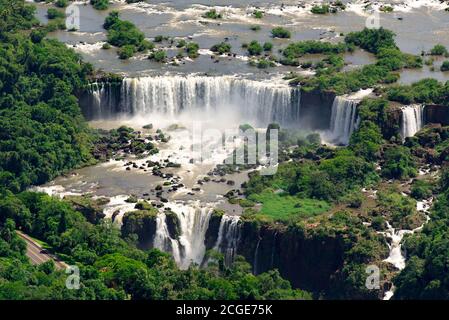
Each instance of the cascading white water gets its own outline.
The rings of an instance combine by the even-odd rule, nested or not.
[[[94,119],[106,119],[111,117],[115,115],[116,111],[116,106],[114,86],[110,84],[105,83],[95,82],[90,85],[88,91],[92,99],[89,104],[89,108],[87,114],[88,117]]]
[[[337,96],[334,100],[332,107],[332,111],[330,123],[330,138],[333,143],[345,145],[349,143],[350,136],[356,127],[357,119],[357,107],[358,101],[349,99],[341,96]]]
[[[408,106],[402,108],[401,136],[405,141],[405,138],[414,136],[424,125],[424,105],[412,105]]]
[[[179,243],[177,239],[172,239],[169,233],[166,221],[166,215],[163,213],[159,213],[156,219],[156,231],[153,246],[165,252],[171,252],[175,261],[178,265],[182,265],[181,249],[180,248]]]
[[[384,232],[379,232],[391,240],[391,244],[388,244],[390,252],[388,257],[384,261],[389,263],[393,265],[399,271],[404,269],[406,265],[406,258],[405,254],[402,249],[402,241],[405,235],[414,233],[422,230],[427,223],[429,222],[430,218],[428,214],[432,204],[433,198],[426,200],[418,201],[416,207],[417,211],[421,213],[425,216],[426,220],[422,225],[412,230],[395,230],[387,220],[387,230]],[[389,300],[393,297],[394,293],[394,286],[392,286],[389,291],[385,292],[383,299],[385,300]]]
[[[135,203],[130,203],[126,201],[129,197],[128,195],[117,195],[119,196],[114,196],[110,198],[110,202],[107,204],[103,210],[105,217],[111,219],[116,225],[121,226],[122,224],[123,216],[125,213],[133,210],[135,206]]]
[[[157,218],[156,231],[153,246],[163,251],[172,253],[175,260],[180,268],[186,268],[192,263],[201,264],[203,260],[206,251],[205,242],[205,238],[212,210],[212,207],[206,206],[201,206],[198,201],[189,204],[179,203],[170,203],[168,206],[176,215],[179,220],[180,226],[180,232],[179,239],[173,239],[169,233],[165,213],[159,214]]]
[[[111,92],[106,90],[104,86],[96,84],[91,87],[91,93],[94,97],[93,103],[97,105],[93,109],[101,109],[94,116],[98,118],[107,118],[114,114],[139,115],[158,114],[173,117],[185,112],[193,114],[200,112],[205,116],[209,112],[213,112],[219,110],[233,112],[245,120],[252,120],[265,125],[271,122],[277,122],[281,124],[293,123],[299,119],[300,107],[300,91],[290,87],[285,83],[277,83],[244,79],[228,76],[209,77],[205,76],[158,76],[154,77],[127,78],[123,80],[119,94],[120,98],[116,105],[111,104]]]
[[[357,107],[361,100],[370,95],[374,90],[369,88],[367,89],[363,89],[348,95],[334,97],[330,122],[330,129],[324,136],[329,142],[337,144],[348,145],[351,135],[358,126],[360,120],[357,114]]]
[[[384,261],[389,263],[396,267],[399,271],[405,268],[405,261],[406,259],[402,252],[401,247],[401,242],[403,238],[406,234],[410,234],[414,232],[411,230],[395,230],[387,220],[387,226],[386,237],[391,238],[391,244],[388,244],[390,251],[388,258],[384,260]]]
[[[240,216],[233,216],[223,215],[220,224],[219,228],[219,232],[216,244],[215,243],[214,249],[223,253],[224,255],[226,265],[231,265],[234,260],[237,249],[238,243],[240,239]]]

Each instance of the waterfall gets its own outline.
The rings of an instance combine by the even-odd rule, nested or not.
[[[414,136],[424,125],[424,105],[412,105],[408,106],[402,108],[401,136],[405,141],[405,138]]]
[[[220,224],[219,228],[219,232],[216,244],[215,243],[214,249],[219,251],[224,254],[225,261],[225,265],[230,266],[234,260],[237,249],[238,243],[240,239],[240,216],[233,216],[223,215]]]
[[[352,133],[357,125],[357,105],[359,101],[346,98],[347,97],[337,96],[334,100],[332,107],[332,111],[330,123],[330,132],[329,137],[333,143],[347,145],[349,142]]]
[[[205,240],[206,231],[209,225],[209,221],[212,211],[212,207],[207,206],[201,207],[198,202],[188,204],[176,203],[170,203],[168,207],[175,213],[179,221],[180,233],[178,240],[171,238],[168,229],[165,213],[159,214],[157,218],[156,231],[153,246],[165,252],[171,252],[179,267],[185,269],[192,263],[201,264],[203,260],[206,251]]]
[[[428,199],[417,202],[416,207],[417,211],[423,214],[426,219],[424,223],[420,226],[412,230],[395,230],[388,221],[386,222],[387,226],[387,230],[384,232],[378,232],[386,237],[391,239],[391,244],[388,244],[389,250],[389,255],[384,261],[393,265],[396,269],[400,271],[404,269],[406,265],[406,256],[405,252],[402,248],[402,241],[405,235],[409,234],[413,234],[422,230],[426,224],[430,221],[429,212],[432,206],[433,198]],[[383,300],[389,300],[393,297],[395,289],[393,285],[384,295]]]
[[[391,239],[391,244],[388,244],[390,252],[388,258],[384,260],[384,261],[389,263],[393,265],[396,269],[401,270],[405,268],[405,262],[406,258],[402,251],[402,247],[401,243],[403,238],[406,234],[414,233],[410,230],[400,230],[396,231],[390,224],[387,220],[387,230],[385,236]]]
[[[95,82],[90,85],[88,89],[88,99],[87,104],[88,108],[84,108],[85,115],[90,119],[95,119],[110,118],[116,114],[116,108],[117,102],[116,102],[118,94],[116,88],[118,84],[113,84],[101,82]]]
[[[93,111],[88,114],[96,118],[107,118],[117,114],[136,115],[159,114],[169,117],[173,117],[185,112],[190,113],[199,112],[203,115],[209,112],[213,116],[214,111],[223,110],[234,112],[245,120],[252,120],[264,125],[274,121],[283,124],[295,123],[299,120],[300,106],[300,90],[289,87],[286,83],[279,83],[250,80],[229,76],[218,76],[214,77],[202,76],[156,76],[154,77],[128,78],[123,79],[118,94],[111,90],[111,85],[105,84],[93,84],[90,89],[91,101]]]
[[[172,239],[169,233],[166,221],[166,216],[163,212],[157,216],[156,221],[156,231],[153,246],[165,252],[171,252],[175,261],[178,265],[183,265],[181,249],[177,239]]]
[[[122,222],[123,216],[126,212],[133,211],[136,203],[128,203],[126,200],[130,197],[127,195],[119,195],[111,197],[109,203],[104,207],[103,212],[106,218],[108,218],[112,220],[114,224],[118,225],[120,227],[122,226]]]
[[[258,253],[261,240],[261,238],[259,238],[256,246],[254,255],[253,270],[253,274],[257,275],[258,273],[258,268],[257,270],[258,262]]]

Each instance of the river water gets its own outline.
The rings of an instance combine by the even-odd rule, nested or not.
[[[365,27],[367,18],[383,4],[392,4],[395,9],[394,13],[380,13],[380,26],[394,31],[397,35],[397,43],[402,51],[417,54],[424,50],[428,50],[438,43],[449,47],[449,14],[443,10],[449,6],[438,0],[364,1],[356,0],[348,2],[346,10],[337,14],[315,15],[310,13],[311,6],[321,1],[294,1],[228,0],[226,1],[152,1],[128,4],[123,1],[114,1],[109,10],[103,11],[94,10],[90,5],[82,5],[87,1],[76,1],[80,9],[80,30],[73,32],[57,31],[50,35],[72,46],[97,67],[107,71],[124,73],[128,76],[171,73],[246,74],[251,77],[269,77],[274,74],[298,70],[294,68],[280,66],[262,70],[248,66],[248,58],[242,44],[255,40],[262,42],[270,41],[274,44],[273,53],[278,56],[278,50],[286,46],[291,40],[270,38],[270,30],[276,26],[282,26],[292,31],[292,40],[320,40],[341,41],[341,33],[360,30]],[[110,10],[119,10],[122,18],[134,22],[145,34],[150,39],[158,35],[194,41],[198,43],[201,49],[199,58],[194,60],[186,59],[178,66],[157,63],[149,60],[143,55],[124,61],[117,59],[115,50],[102,50],[101,47],[106,39],[106,33],[102,26],[105,18]],[[409,83],[425,77],[435,77],[441,80],[449,80],[449,73],[433,72],[427,67],[420,71],[405,71],[401,78],[402,82]],[[218,62],[211,58],[209,47],[226,39],[232,46],[232,51],[237,54],[235,58],[223,57]],[[371,57],[362,53],[346,56],[346,61],[354,67],[373,62]],[[214,8],[224,16],[222,20],[207,20],[200,16],[210,8]],[[47,22],[46,11],[49,5],[38,3],[38,15],[42,22]],[[162,46],[168,50],[169,56],[175,56],[178,51],[174,45],[165,42]],[[264,19],[253,18],[252,13],[256,8],[265,12]],[[250,25],[258,25],[262,28],[258,31],[250,30]],[[434,64],[439,71],[440,61]]]

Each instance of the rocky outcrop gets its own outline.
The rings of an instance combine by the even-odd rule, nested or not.
[[[308,129],[321,130],[325,130],[329,129],[330,121],[332,113],[332,107],[336,94],[332,92],[324,92],[315,90],[313,91],[301,91],[300,116],[300,120],[301,128]]]
[[[402,117],[402,112],[400,108],[400,105],[396,104],[390,104],[390,105],[386,112],[387,114],[387,118],[385,122],[380,124],[384,138],[388,139],[388,140],[392,138],[393,137],[398,137],[400,132]]]
[[[173,239],[178,239],[181,234],[181,227],[179,219],[177,215],[173,212],[169,210],[167,210],[166,212],[165,210],[167,228],[170,236]]]
[[[205,240],[206,250],[208,250],[213,249],[217,241],[220,225],[221,220],[223,215],[224,215],[224,211],[222,210],[214,209],[210,218],[209,222],[209,226],[206,233]]]
[[[107,204],[110,200],[107,198],[99,198],[93,199],[92,196],[86,195],[81,196],[67,196],[63,199],[68,202],[73,206],[76,211],[81,212],[84,216],[90,223],[95,224],[99,223],[105,216],[103,212],[103,206]]]
[[[432,123],[437,123],[441,124],[445,126],[449,125],[449,108],[448,106],[438,105],[426,105],[424,109],[425,109],[424,114],[425,124]]]
[[[404,115],[402,109],[405,106],[396,102],[390,102],[387,111],[387,116],[386,121],[378,124],[382,127],[382,132],[385,138],[389,140],[394,137],[399,137],[403,120]],[[449,125],[449,107],[441,105],[425,105],[424,112],[423,121],[425,125],[435,124],[439,124],[445,126]]]
[[[125,213],[123,217],[122,224],[121,233],[124,238],[128,237],[133,234],[137,235],[138,239],[138,247],[145,250],[146,249],[152,248],[153,244],[154,237],[156,233],[156,220],[158,211],[154,208],[149,203],[145,202],[140,202],[135,205],[137,210]]]
[[[284,278],[289,279],[293,286],[316,293],[327,290],[331,283],[332,276],[342,267],[344,250],[342,238],[324,235],[317,237],[306,236],[300,229],[276,224],[264,224],[254,221],[245,221],[242,226],[241,237],[238,249],[238,254],[242,255],[252,264],[255,273],[261,273],[274,268],[278,270]]]
[[[111,117],[119,111],[121,96],[121,88],[122,80],[119,78],[116,79],[102,78],[96,81],[91,83],[88,87],[83,90],[81,90],[76,93],[82,113],[87,120],[99,119],[107,113]]]

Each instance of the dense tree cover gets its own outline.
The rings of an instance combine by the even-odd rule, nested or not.
[[[24,1],[12,0],[0,0],[0,35],[2,40],[10,32],[24,29],[28,29],[34,26],[38,25],[38,20],[34,16],[35,11],[35,7],[25,4]]]
[[[359,127],[351,137],[349,147],[358,155],[369,161],[379,161],[382,167],[381,176],[387,179],[405,179],[415,177],[417,174],[416,161],[409,148],[404,146],[393,144],[385,144],[384,139],[389,140],[393,137],[398,137],[398,133],[397,128],[391,128],[388,117],[389,103],[383,99],[365,99],[359,106],[358,110],[361,123]]]
[[[430,54],[433,55],[440,56],[448,54],[448,52],[445,46],[440,44],[437,44],[431,49]]]
[[[416,136],[406,140],[405,144],[413,154],[422,157],[429,157],[429,154],[433,154],[433,161],[443,167],[437,178],[431,177],[425,180],[419,179],[414,181],[411,187],[411,195],[417,200],[427,199],[433,194],[435,198],[433,206],[429,215],[430,219],[421,231],[407,237],[403,246],[407,253],[407,260],[406,267],[393,280],[396,287],[394,299],[449,299],[449,289],[446,268],[448,252],[448,228],[449,198],[448,194],[449,186],[448,154],[449,142],[449,128],[434,125],[423,128]]]
[[[157,50],[151,53],[148,58],[151,59],[155,60],[157,62],[166,62],[167,60],[167,54],[165,50],[159,49],[161,50]]]
[[[345,38],[346,43],[355,45],[368,51],[369,52],[377,54],[383,48],[397,48],[394,39],[395,34],[393,32],[383,28],[377,29],[370,29],[366,28],[362,31],[358,32],[352,32],[348,34]]]
[[[188,56],[188,57],[193,59],[198,57],[199,56],[198,49],[199,51],[199,46],[197,43],[193,42],[189,42],[185,47],[186,52]]]
[[[277,38],[281,38],[285,39],[287,38],[291,38],[291,32],[288,30],[282,27],[276,27],[271,30],[272,37]]]
[[[393,227],[397,229],[404,229],[411,230],[420,225],[424,222],[422,215],[418,215],[416,208],[416,201],[412,198],[401,194],[398,190],[393,187],[379,191],[377,197],[378,195],[377,207],[370,213],[375,217],[381,217],[381,225],[378,226],[377,230],[384,230],[386,226],[384,220],[388,220]]]
[[[412,184],[411,191],[411,195],[414,199],[419,200],[428,199],[432,196],[433,192],[433,184],[431,181],[425,180],[414,180]]]
[[[417,175],[416,163],[415,162],[409,148],[401,146],[391,146],[386,148],[384,152],[383,158],[382,175],[387,178],[400,179],[404,179],[414,177]]]
[[[49,8],[47,11],[47,15],[48,19],[64,18],[65,17],[65,13],[62,11],[58,10],[54,8]]]
[[[290,145],[296,146],[287,154],[281,152],[280,157],[281,162],[276,173],[272,176],[262,176],[257,172],[251,174],[250,179],[245,186],[246,195],[252,199],[265,198],[266,191],[280,190],[300,199],[314,199],[334,203],[344,199],[362,187],[377,182],[379,178],[373,163],[382,157],[381,151],[384,143],[384,139],[380,123],[386,119],[386,102],[381,100],[365,100],[361,105],[359,111],[361,122],[359,129],[354,132],[348,147],[334,150],[323,147],[319,135],[310,135],[305,138],[281,129],[279,137],[281,150],[288,149]],[[274,197],[272,201],[278,201]]]
[[[421,103],[431,103],[447,105],[449,104],[449,82],[444,83],[444,84],[435,79],[430,78],[421,80],[410,85],[396,85],[385,89],[388,99],[392,101],[396,101],[404,104]]]
[[[373,161],[378,157],[378,153],[381,147],[382,142],[382,137],[380,128],[374,122],[365,120],[366,121],[361,122],[359,129],[351,136],[350,143],[350,147],[358,157],[359,155],[369,161]]]
[[[321,234],[334,234],[339,235],[343,238],[344,246],[344,251],[342,255],[343,261],[343,267],[335,273],[332,277],[328,292],[324,292],[324,297],[330,299],[378,299],[378,291],[368,289],[366,285],[367,273],[367,266],[374,264],[379,265],[381,274],[386,274],[385,266],[381,266],[380,261],[387,255],[388,249],[385,245],[383,237],[372,229],[363,225],[362,218],[349,214],[351,213],[343,211],[333,214],[325,223],[321,223],[318,229],[312,231]]]
[[[223,54],[230,53],[232,48],[232,47],[229,43],[225,42],[221,42],[221,43],[216,44],[211,47],[211,51],[215,52],[219,54]]]
[[[125,239],[121,239],[119,229],[106,220],[96,225],[89,223],[82,214],[76,211],[67,203],[44,194],[27,192],[15,196],[8,191],[0,196],[0,210],[5,213],[0,216],[0,297],[15,299],[123,299],[128,297],[134,299],[307,299],[311,297],[301,290],[292,290],[289,283],[281,278],[278,272],[274,271],[256,276],[252,275],[250,265],[240,258],[230,267],[225,267],[222,254],[210,252],[210,265],[204,269],[194,265],[185,271],[179,270],[170,255],[156,250],[142,251],[136,248],[135,243],[137,236],[131,234]],[[49,263],[38,267],[30,266],[24,254],[25,244],[16,236],[15,228],[19,228],[44,241],[67,261],[78,266],[81,272],[81,290],[69,290],[65,288],[65,278],[62,272],[54,272],[53,265]],[[16,272],[10,273],[14,267]]]
[[[69,0],[55,0],[54,2],[57,7],[64,8],[68,6],[69,4]]]
[[[314,5],[311,9],[311,13],[316,14],[320,14],[337,13],[339,10],[344,11],[346,8],[346,6],[342,1],[338,0],[337,1],[333,1],[328,4]]]
[[[149,49],[153,49],[154,45],[146,39],[144,33],[139,30],[132,22],[120,19],[118,11],[112,11],[105,20],[103,27],[108,31],[107,38],[110,44],[120,48],[118,54],[121,59],[128,59],[136,53],[139,52],[143,52]]]
[[[289,65],[299,65],[298,58],[303,56],[306,54],[339,54],[344,52],[347,50],[347,46],[343,43],[337,44],[312,40],[308,40],[306,41],[302,41],[290,44],[282,51],[284,57],[281,61],[282,64]]]
[[[358,69],[346,72],[335,72],[339,69],[330,68],[325,72],[319,72],[316,76],[308,78],[296,78],[292,82],[301,84],[303,90],[308,91],[317,89],[324,91],[333,91],[338,94],[343,94],[353,92],[363,88],[373,87],[378,84],[388,84],[396,82],[400,76],[395,72],[403,68],[418,68],[422,67],[422,61],[421,57],[403,53],[398,49],[394,41],[394,32],[381,28],[379,29],[364,29],[363,31],[350,33],[345,37],[345,42],[351,51],[353,46],[357,46],[366,50],[376,55],[377,61],[375,64],[366,65]],[[328,46],[332,49],[332,45],[323,45],[324,50]],[[344,49],[343,44],[339,48]],[[292,52],[289,49],[287,53]]]
[[[317,90],[327,91],[325,90],[333,91],[339,95],[356,91],[362,88],[368,88],[380,83],[389,83],[397,81],[400,76],[392,74],[386,68],[373,65],[368,65],[354,71],[322,74],[315,77],[304,79],[298,79],[297,82],[301,83],[302,89],[306,91]]]
[[[263,45],[264,52],[265,51],[271,51],[273,47],[273,44],[270,42],[265,42]]]
[[[248,46],[247,51],[248,49],[248,54],[252,56],[253,55],[260,55],[263,51],[264,50],[263,47],[258,41],[254,40],[253,41],[252,40]]]
[[[90,135],[81,113],[74,93],[87,83],[87,77],[93,69],[90,65],[81,62],[80,57],[62,43],[36,36],[38,32],[46,33],[40,29],[35,29],[32,33],[17,30],[17,26],[29,27],[34,19],[26,14],[20,19],[13,14],[0,20],[7,25],[6,30],[15,30],[15,33],[0,31],[0,37],[4,38],[0,45],[0,186],[15,191],[22,190],[30,185],[43,183],[68,169],[90,161]],[[0,12],[8,11],[10,7],[18,7],[22,1],[0,2]],[[23,9],[27,14],[32,9]]]
[[[90,2],[95,9],[100,10],[106,10],[109,6],[109,0],[90,0]]]
[[[287,192],[291,195],[295,195],[304,198],[311,198],[321,200],[332,201],[337,200],[355,188],[360,187],[366,184],[371,180],[376,179],[373,165],[364,159],[355,155],[351,150],[342,150],[337,151],[334,155],[322,160],[319,164],[312,160],[296,162],[289,162],[281,163],[275,175],[271,176],[262,176],[257,173],[252,176],[246,187],[246,193],[249,195],[261,193],[268,188],[281,189]]]
[[[249,61],[249,65],[258,67],[260,69],[265,69],[270,67],[274,67],[276,65],[274,61],[270,58],[272,57],[268,58],[262,57],[263,58],[256,59],[252,59]]]

